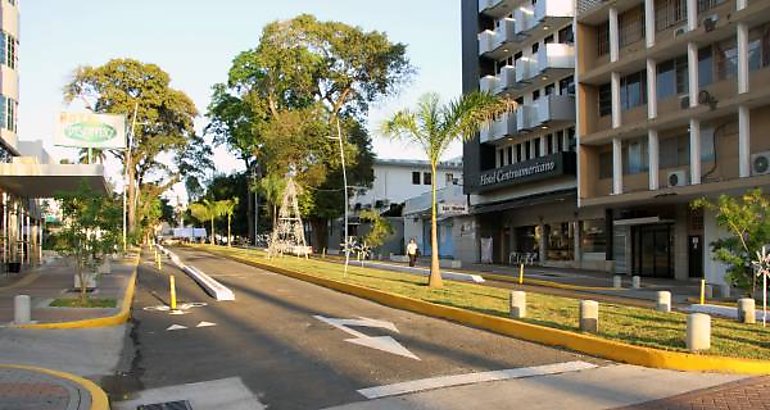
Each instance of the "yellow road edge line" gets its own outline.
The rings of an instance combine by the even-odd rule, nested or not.
[[[34,329],[76,329],[115,326],[123,324],[129,320],[131,306],[135,291],[138,265],[140,260],[140,255],[135,257],[133,262],[134,266],[132,274],[129,280],[119,312],[115,315],[97,318],[86,319],[66,322],[53,322],[19,325],[13,326],[17,328]]]
[[[250,259],[205,248],[194,248],[229,258],[251,266],[281,274],[342,292],[374,301],[384,305],[429,316],[436,317],[500,334],[546,345],[563,347],[573,351],[620,362],[648,367],[684,371],[707,372],[721,372],[756,375],[770,375],[770,360],[748,359],[692,354],[632,345],[587,334],[578,333],[517,321],[510,319],[432,303],[395,294],[309,275],[291,270],[257,262]]]
[[[110,410],[108,397],[104,390],[94,382],[76,375],[60,371],[44,368],[32,366],[11,364],[0,364],[0,368],[5,368],[26,370],[46,374],[68,380],[79,385],[88,390],[91,396],[91,410]]]

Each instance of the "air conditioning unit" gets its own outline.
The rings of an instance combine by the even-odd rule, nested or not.
[[[688,183],[687,176],[687,172],[684,170],[675,170],[677,171],[672,171],[668,173],[667,177],[668,187],[677,187],[686,186]]]
[[[684,95],[686,96],[680,96],[680,108],[682,109],[686,109],[690,108],[690,100],[689,95]]]
[[[674,36],[677,37],[685,34],[686,32],[687,34],[687,27],[685,26],[680,26],[674,30]]]
[[[752,175],[765,175],[770,174],[770,151],[755,153],[751,157],[751,165]]]
[[[716,26],[717,20],[718,22],[718,15],[715,14],[704,18],[702,21],[703,26],[705,31],[708,32],[713,31]]]

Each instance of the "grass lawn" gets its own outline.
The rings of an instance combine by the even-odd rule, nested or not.
[[[254,260],[261,263],[298,271],[310,275],[358,285],[443,305],[456,307],[493,315],[508,317],[509,290],[464,282],[445,281],[443,289],[431,290],[426,285],[427,277],[376,269],[362,268],[352,261],[345,279],[342,265],[312,259],[306,260],[290,256],[268,260],[264,252],[207,245],[194,245],[199,249],[209,250],[225,256],[231,255]],[[685,339],[686,313],[662,313],[649,309],[602,303],[600,307],[599,336],[636,345],[686,352]],[[770,360],[770,327],[764,329],[761,324],[745,325],[729,320],[712,317],[712,348],[705,354]],[[579,299],[527,292],[527,318],[522,321],[549,327],[578,332]]]
[[[88,298],[84,305],[79,298],[57,298],[48,306],[55,307],[84,308],[114,308],[118,305],[115,299],[107,298],[99,299],[101,298]]]

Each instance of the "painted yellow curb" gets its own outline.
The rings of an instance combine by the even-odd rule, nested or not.
[[[20,325],[15,327],[30,329],[67,329],[90,328],[113,326],[124,324],[130,319],[130,310],[135,291],[136,284],[137,270],[139,259],[137,255],[132,263],[134,264],[134,270],[129,280],[119,312],[115,315],[104,317],[64,322],[59,322],[39,323]]]
[[[68,380],[81,386],[85,389],[89,391],[91,398],[91,410],[110,410],[109,401],[107,395],[102,388],[91,381],[81,377],[68,373],[44,368],[22,365],[0,364],[0,367],[6,368],[26,370],[45,374],[56,377]]]
[[[207,252],[224,256],[242,263],[367,299],[396,308],[448,320],[500,334],[551,346],[559,346],[578,352],[615,361],[648,367],[686,371],[717,372],[758,375],[770,375],[770,360],[745,359],[684,353],[631,345],[594,336],[588,334],[565,331],[447,306],[435,304],[391,293],[317,277],[283,268],[261,263],[235,255],[228,255],[204,248],[197,248]]]

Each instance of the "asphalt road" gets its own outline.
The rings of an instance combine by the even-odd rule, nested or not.
[[[135,354],[131,374],[139,382],[137,389],[151,389],[237,377],[266,407],[278,409],[298,409],[321,408],[366,400],[357,390],[371,387],[432,377],[535,366],[562,362],[581,361],[598,364],[607,363],[597,359],[501,336],[448,322],[394,309],[201,252],[173,249],[185,262],[199,268],[234,291],[237,299],[233,302],[217,302],[203,292],[199,286],[166,260],[162,274],[153,266],[150,253],[145,251],[138,272],[138,285],[133,307]],[[315,316],[342,319],[368,318],[393,323],[399,332],[385,328],[353,326],[346,327],[370,337],[390,336],[420,360],[345,341],[357,337]],[[179,303],[204,301],[207,305],[188,309],[184,315],[171,315],[154,307],[166,305],[168,300],[168,274],[175,274]],[[186,327],[178,330],[168,330],[173,325]],[[203,322],[214,324],[206,327],[196,327]]]

